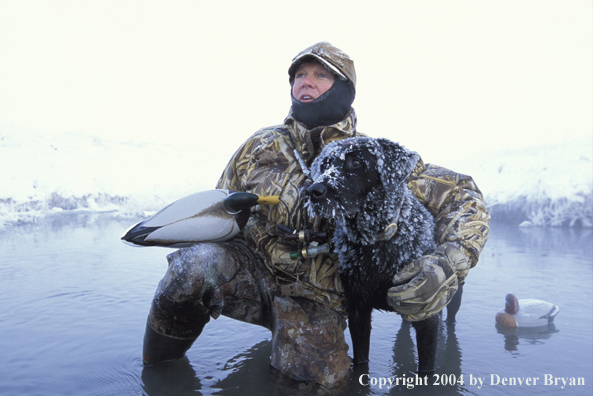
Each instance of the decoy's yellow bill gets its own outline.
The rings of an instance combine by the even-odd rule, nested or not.
[[[279,201],[279,196],[260,196],[257,201],[258,204],[269,205],[275,205],[279,204],[280,200]]]

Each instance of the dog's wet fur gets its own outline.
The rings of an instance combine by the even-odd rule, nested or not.
[[[335,220],[335,231],[332,244],[339,257],[340,276],[348,301],[348,322],[353,344],[354,364],[368,362],[371,327],[371,313],[373,309],[393,311],[387,302],[387,290],[393,286],[392,278],[404,265],[425,254],[432,252],[436,247],[434,240],[434,220],[431,214],[415,197],[406,185],[406,180],[415,167],[419,159],[418,155],[387,139],[376,139],[359,137],[333,142],[326,146],[312,166],[313,185],[308,188],[310,210],[316,215]],[[436,315],[430,318],[412,323],[416,331],[419,361],[418,373],[431,373],[435,368],[439,317]],[[391,223],[397,224],[397,231],[390,239],[384,235]]]

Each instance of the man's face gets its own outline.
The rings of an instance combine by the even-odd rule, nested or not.
[[[292,94],[294,98],[301,102],[311,102],[329,90],[333,84],[335,79],[334,75],[318,62],[314,61],[310,61],[302,64],[296,71],[292,90]]]

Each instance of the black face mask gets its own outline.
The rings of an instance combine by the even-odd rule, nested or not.
[[[343,120],[349,111],[354,100],[354,91],[351,87],[349,82],[336,78],[331,88],[318,98],[311,102],[301,102],[295,99],[292,95],[292,90],[291,88],[292,112],[294,118],[305,125],[309,129],[319,126],[325,126],[332,125]]]

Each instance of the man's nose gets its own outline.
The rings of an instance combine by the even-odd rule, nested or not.
[[[315,85],[315,83],[312,77],[308,76],[307,76],[303,78],[302,82],[302,86],[305,87],[314,87]]]

